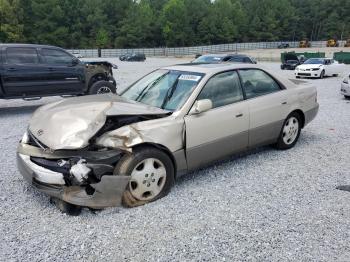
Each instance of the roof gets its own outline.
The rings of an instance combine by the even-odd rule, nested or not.
[[[247,57],[249,56],[244,54],[230,53],[221,53],[217,54],[204,54],[200,56],[215,57],[223,57],[228,56],[243,57]]]
[[[214,73],[227,70],[231,70],[243,68],[261,68],[261,67],[254,64],[233,63],[209,63],[197,64],[189,63],[187,64],[182,64],[164,67],[162,68],[165,69],[171,70],[186,71],[190,72],[207,73]]]
[[[62,49],[62,48],[55,46],[48,45],[32,44],[15,43],[0,43],[0,47],[26,47],[39,48],[37,47],[42,48],[58,48]]]

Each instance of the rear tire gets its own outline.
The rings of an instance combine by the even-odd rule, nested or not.
[[[296,112],[292,112],[286,119],[283,124],[279,137],[275,146],[277,149],[284,150],[292,148],[297,142],[300,135],[301,129],[301,124],[302,124],[300,115]]]
[[[123,175],[132,176],[123,195],[122,200],[123,205],[127,207],[134,207],[146,204],[147,203],[152,202],[165,196],[169,193],[174,183],[175,171],[173,163],[169,156],[164,152],[155,148],[149,147],[142,147],[138,148],[135,148],[131,154],[126,154],[120,159],[115,168],[114,173],[116,175]]]
[[[116,93],[116,86],[112,83],[108,81],[103,80],[101,81],[95,82],[89,89],[88,93],[91,94],[95,94],[112,93]]]

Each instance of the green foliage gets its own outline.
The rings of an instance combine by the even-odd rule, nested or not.
[[[23,10],[20,6],[19,2],[16,0],[0,0],[0,42],[20,42],[23,38],[23,26],[20,22]]]
[[[67,48],[113,48],[167,46],[184,46],[206,44],[215,44],[233,42],[259,41],[298,40],[302,38],[308,38],[312,40],[325,40],[329,38],[350,38],[350,0],[205,0],[111,0],[107,1],[95,0],[0,0],[0,42],[22,42],[58,45]]]

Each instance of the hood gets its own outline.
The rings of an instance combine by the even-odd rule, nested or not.
[[[298,68],[299,69],[304,69],[302,70],[309,69],[318,68],[322,67],[322,64],[301,64],[303,65],[299,65]]]
[[[96,95],[72,98],[63,100],[40,107],[33,115],[29,123],[29,130],[36,139],[49,148],[53,150],[64,149],[79,149],[87,146],[89,141],[104,125],[108,116],[121,116],[144,115],[168,115],[169,111],[125,99],[117,95],[111,94]]]

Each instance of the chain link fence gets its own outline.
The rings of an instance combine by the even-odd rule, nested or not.
[[[290,48],[297,48],[300,42],[292,41],[284,41],[282,42],[261,42],[239,43],[235,43],[215,45],[209,45],[189,47],[179,47],[171,48],[167,47],[151,48],[141,48],[119,49],[101,49],[101,56],[106,58],[111,57],[118,57],[123,54],[132,53],[143,53],[147,56],[159,56],[183,56],[199,54],[210,53],[237,52],[246,50],[265,49],[276,49],[281,43],[288,44]],[[84,57],[98,57],[98,49],[76,49],[67,51],[73,52],[77,52]],[[328,41],[311,41],[310,43],[312,48],[319,48],[326,47]],[[339,46],[341,47],[345,45],[345,41],[339,41]]]

